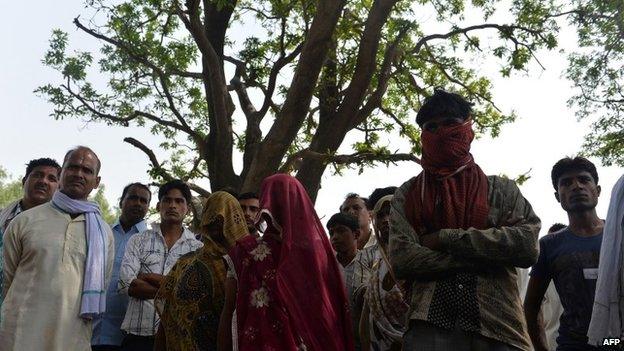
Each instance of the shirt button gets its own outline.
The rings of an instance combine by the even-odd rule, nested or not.
[[[458,287],[459,289],[463,289],[463,285],[461,284],[459,284]]]

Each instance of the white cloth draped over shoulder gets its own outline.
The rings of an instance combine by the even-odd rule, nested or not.
[[[622,334],[622,323],[624,308],[624,296],[622,285],[624,278],[624,273],[622,257],[624,240],[622,240],[624,211],[624,176],[622,176],[615,185],[612,191],[610,203],[603,232],[603,237],[601,247],[595,297],[594,302],[592,316],[588,332],[589,343],[593,345],[601,345],[605,338],[620,338]]]

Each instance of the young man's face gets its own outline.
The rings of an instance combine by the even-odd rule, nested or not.
[[[140,186],[134,186],[130,187],[121,202],[121,209],[122,213],[121,215],[123,219],[131,223],[138,223],[144,218],[147,213],[149,206],[151,195],[148,190]]]
[[[244,214],[248,230],[252,233],[256,231],[255,222],[257,216],[260,210],[259,199],[251,198],[249,199],[243,199],[239,200],[239,204],[240,204]]]
[[[377,212],[375,218],[376,222],[377,232],[379,236],[380,241],[387,245],[388,241],[390,228],[390,202],[387,202],[382,205],[381,209]]]
[[[558,189],[555,195],[557,199],[561,204],[562,208],[567,212],[581,212],[594,209],[596,207],[601,190],[589,172],[580,170],[567,172],[560,176],[557,183]]]
[[[463,119],[455,117],[441,116],[436,117],[432,118],[427,121],[422,125],[422,129],[431,132],[435,132],[438,128],[443,127],[449,127],[459,125],[465,122]]]
[[[86,199],[93,189],[98,187],[100,180],[98,173],[98,164],[97,157],[91,151],[84,149],[79,149],[72,152],[64,163],[61,173],[61,190],[71,198],[83,200]]]
[[[59,169],[51,166],[36,166],[24,180],[23,187],[24,195],[24,199],[36,206],[44,203],[50,201],[54,192],[56,191],[59,185]]]
[[[353,198],[349,198],[344,201],[340,208],[340,212],[349,214],[358,218],[360,228],[368,228],[370,225],[370,212],[367,208],[365,203],[363,199],[359,197],[355,197]]]
[[[187,202],[182,193],[179,189],[171,189],[166,193],[158,203],[156,208],[159,210],[161,221],[164,222],[182,223],[184,219],[188,212],[188,206]]]
[[[357,239],[359,235],[359,230],[355,231],[346,226],[341,224],[337,224],[329,228],[329,232],[331,244],[335,251],[340,253],[344,253],[357,250]]]

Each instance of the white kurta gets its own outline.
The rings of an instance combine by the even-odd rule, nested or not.
[[[91,321],[87,321],[79,317],[87,248],[85,228],[85,217],[81,215],[73,219],[50,203],[46,203],[22,213],[12,221],[4,235],[4,274],[2,316],[0,327],[0,351],[41,350],[59,351],[72,350],[90,350],[90,341],[92,333]],[[108,282],[112,268],[114,243],[111,231],[107,227],[109,238],[106,273]]]

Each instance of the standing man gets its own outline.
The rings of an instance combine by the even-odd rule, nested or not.
[[[128,303],[128,296],[119,293],[117,289],[121,264],[127,243],[132,236],[147,229],[145,218],[151,198],[151,193],[148,187],[141,183],[130,183],[123,189],[119,205],[121,210],[121,214],[118,220],[112,227],[115,243],[115,252],[113,269],[111,279],[107,291],[106,312],[94,321],[93,336],[91,342],[93,351],[119,351],[124,336],[121,331],[121,326]]]
[[[54,192],[57,190],[59,177],[61,168],[55,160],[48,158],[33,159],[27,164],[26,173],[22,179],[23,189],[23,197],[9,204],[7,207],[0,211],[0,271],[2,271],[2,237],[8,226],[11,220],[21,212],[50,201]],[[2,274],[0,273],[0,292],[2,289]],[[2,298],[0,295],[0,307],[2,303]]]
[[[160,214],[160,224],[154,224],[152,228],[131,237],[129,241],[122,261],[118,286],[119,292],[130,297],[121,328],[127,333],[121,345],[121,350],[136,351],[153,350],[154,344],[154,337],[158,328],[159,319],[154,306],[154,298],[164,278],[182,255],[194,251],[203,246],[193,233],[184,226],[183,222],[188,212],[192,196],[189,188],[183,181],[175,180],[163,184],[159,189],[157,208]]]
[[[255,225],[255,220],[257,215],[260,211],[259,199],[258,195],[252,192],[248,192],[242,194],[237,197],[243,211],[249,232],[252,235],[257,237],[259,235],[257,229]]]
[[[368,199],[361,196],[355,193],[349,193],[340,207],[340,212],[349,214],[357,218],[360,226],[360,236],[358,239],[358,249],[362,249],[376,245],[376,239],[373,233],[371,217],[371,210],[373,209],[368,207]]]
[[[530,267],[538,257],[537,243],[540,221],[513,181],[495,176],[486,176],[470,154],[471,143],[474,138],[471,116],[471,104],[457,94],[437,90],[425,102],[418,113],[416,121],[422,129],[422,172],[402,185],[395,193],[391,205],[391,217],[389,247],[389,259],[398,280],[406,280],[411,289],[409,325],[404,337],[403,347],[407,350],[530,350],[530,342],[522,312],[522,307],[516,283],[516,267]]]
[[[587,335],[593,307],[604,221],[597,216],[595,208],[601,191],[598,181],[598,175],[594,164],[582,157],[560,159],[554,166],[551,175],[556,199],[567,213],[569,221],[568,227],[556,234],[543,236],[539,242],[540,247],[539,260],[532,268],[524,306],[525,314],[532,342],[536,351],[548,350],[543,327],[537,320],[542,300],[551,280],[553,280],[563,307],[563,313],[560,321],[557,351],[582,351],[597,350],[597,348],[589,345]]]
[[[54,193],[52,201],[23,212],[10,223],[4,236],[4,276],[2,316],[0,327],[0,345],[3,351],[40,350],[89,350],[92,333],[92,318],[105,311],[105,288],[112,269],[113,248],[113,237],[110,229],[101,217],[98,205],[87,200],[89,193],[99,185],[100,179],[98,175],[101,164],[96,154],[88,147],[80,146],[66,153],[61,173],[60,191]]]

